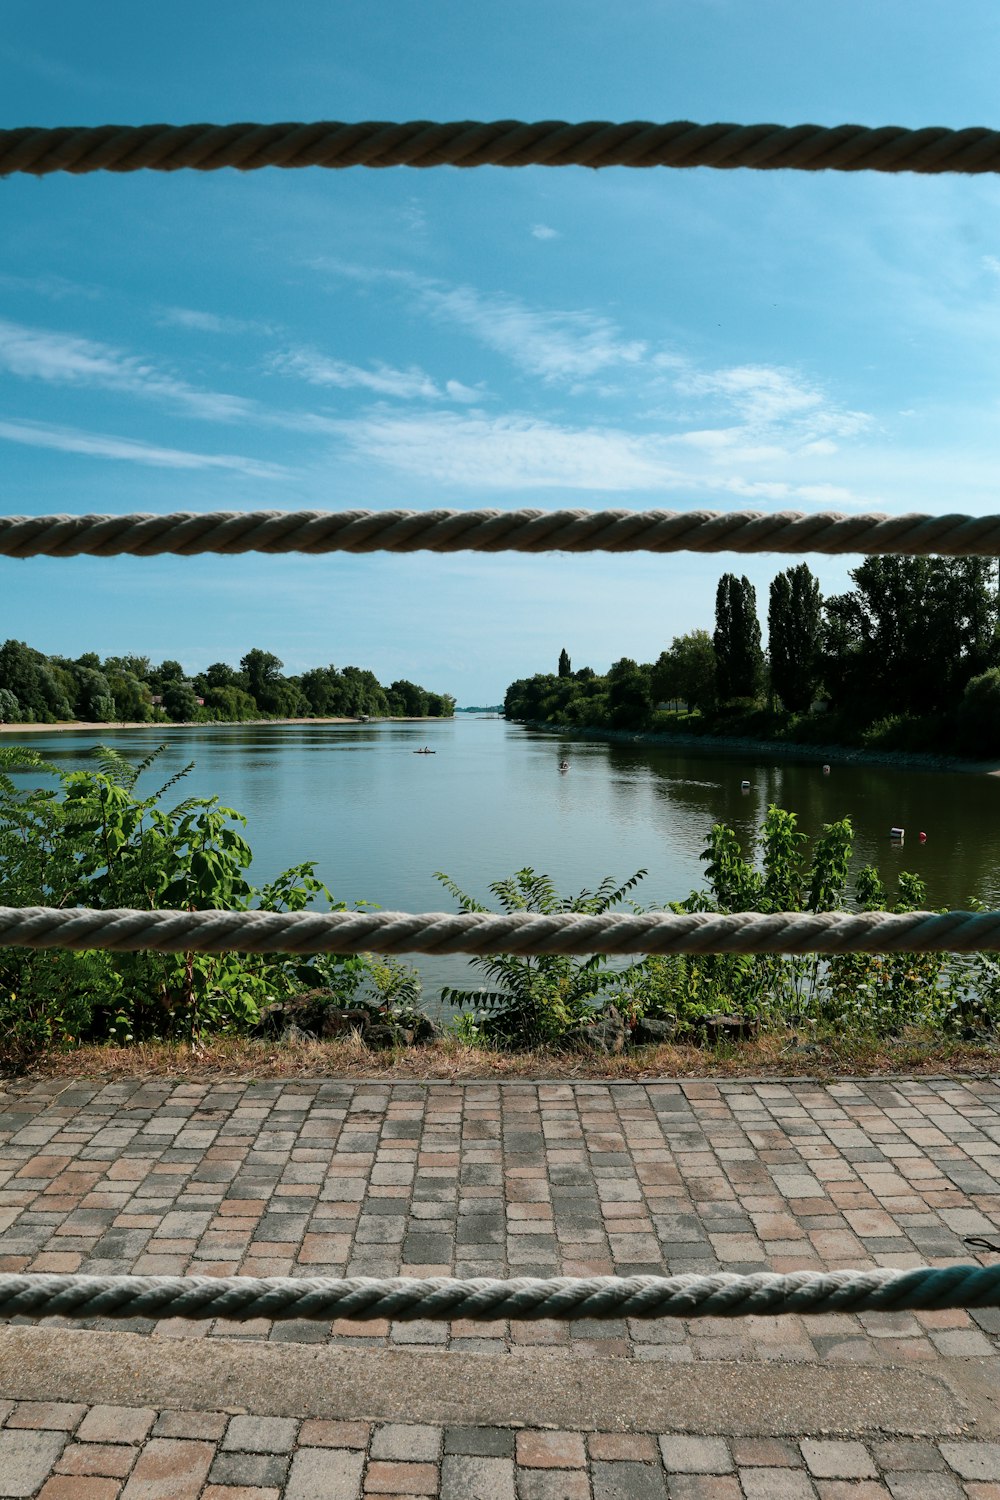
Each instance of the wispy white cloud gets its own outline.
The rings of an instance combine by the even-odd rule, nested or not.
[[[181,327],[197,331],[219,334],[239,334],[248,333],[271,334],[275,331],[272,325],[260,321],[239,319],[200,310],[181,307],[163,307],[158,314],[158,321],[164,325]]]
[[[425,281],[418,284],[419,297],[424,307],[436,316],[459,327],[528,373],[552,384],[582,382],[609,371],[641,364],[649,348],[643,340],[627,338],[613,320],[594,311],[546,311],[533,308],[513,296],[483,295],[470,286],[441,287]]]
[[[316,269],[364,283],[387,283],[409,292],[420,310],[463,330],[481,344],[510,360],[516,367],[548,384],[580,384],[608,372],[641,365],[649,352],[646,341],[627,337],[611,317],[591,310],[551,310],[535,308],[513,295],[482,293],[471,285],[453,284],[406,270],[362,266],[322,257],[311,263]]]
[[[97,300],[104,295],[103,289],[96,285],[78,282],[60,275],[46,273],[30,276],[24,276],[11,273],[0,272],[0,288],[20,292],[26,291],[57,301],[75,297]]]
[[[231,470],[251,477],[272,479],[288,473],[281,466],[231,454],[205,454],[159,446],[137,440],[34,421],[0,419],[0,439],[29,446],[116,460],[122,460],[160,468],[187,470]]]
[[[246,420],[254,413],[254,403],[234,395],[200,389],[158,370],[153,364],[108,345],[71,335],[0,320],[0,367],[19,378],[37,379],[54,384],[89,387],[121,392],[167,404],[201,419],[220,421]]]
[[[561,237],[559,231],[543,223],[537,223],[532,226],[531,231],[532,236],[541,241],[548,241]]]
[[[591,490],[651,490],[676,474],[649,440],[621,431],[569,427],[523,415],[489,416],[482,413],[428,413],[418,416],[400,415],[387,410],[375,410],[360,418],[339,423],[341,433],[350,448],[359,455],[420,478],[472,488],[517,489],[544,487],[574,487]]]
[[[377,360],[368,368],[330,358],[311,348],[300,347],[274,356],[270,366],[281,373],[298,377],[314,385],[344,389],[359,388],[387,398],[403,400],[420,399],[468,402],[482,399],[482,392],[473,389],[456,380],[450,380],[441,385],[416,365],[404,371]]]
[[[869,419],[862,413],[845,410],[832,403],[823,391],[803,378],[800,372],[781,367],[762,365],[744,365],[704,372],[691,369],[677,379],[677,387],[683,394],[719,398],[736,411],[749,429],[772,428],[792,424],[808,429],[810,438],[818,431],[844,436],[854,435],[868,425]]]
[[[714,492],[746,499],[801,503],[860,504],[866,498],[815,473],[814,464],[777,446],[758,460],[765,471],[755,475],[746,471],[753,459],[738,451],[723,465],[684,442],[685,434],[676,437],[631,432],[611,426],[562,424],[519,413],[499,417],[481,412],[404,414],[377,408],[362,417],[334,423],[348,447],[367,462],[377,463],[415,478],[472,490],[527,490],[559,488],[612,493],[645,492]]]

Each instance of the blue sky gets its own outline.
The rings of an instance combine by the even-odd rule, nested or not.
[[[994,511],[1000,404],[1000,184],[991,179],[531,168],[64,176],[0,181],[0,467],[4,512],[476,506]],[[504,0],[378,0],[222,0],[155,7],[105,0],[98,12],[73,0],[8,0],[0,56],[2,125],[258,119],[636,118],[997,127],[1000,9],[988,0],[965,0],[958,24],[931,0],[822,5],[793,0]],[[460,703],[496,701],[511,678],[554,667],[560,647],[600,670],[622,654],[652,660],[676,633],[712,625],[715,581],[727,567],[750,573],[764,615],[768,581],[787,559],[486,557],[0,561],[0,631],[57,653],[140,651],[199,667],[258,645],[278,652],[289,670],[350,662],[456,693]],[[850,561],[810,560],[828,593],[845,587]]]

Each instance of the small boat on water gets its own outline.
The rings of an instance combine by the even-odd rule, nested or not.
[[[431,755],[436,754],[436,751],[428,747],[423,747],[425,748],[418,749],[413,752],[414,754],[425,755]]]
[[[564,760],[560,762],[559,767],[560,773],[564,773],[568,772],[569,768],[569,762]]]

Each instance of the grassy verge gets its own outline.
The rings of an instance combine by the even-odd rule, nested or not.
[[[902,1039],[857,1038],[799,1046],[784,1036],[770,1036],[714,1047],[667,1045],[640,1049],[620,1057],[596,1057],[545,1049],[504,1054],[447,1040],[394,1052],[369,1052],[358,1040],[274,1044],[235,1039],[213,1039],[193,1048],[185,1044],[161,1042],[122,1047],[103,1045],[50,1053],[21,1068],[0,1064],[0,1078],[179,1079],[326,1077],[396,1081],[510,1081],[536,1079],[639,1081],[654,1078],[697,1079],[759,1077],[917,1076],[921,1074],[979,1075],[1000,1072],[1000,1046],[949,1040],[916,1035]]]

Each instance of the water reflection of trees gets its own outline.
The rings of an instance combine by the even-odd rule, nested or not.
[[[640,786],[651,790],[663,837],[705,841],[713,823],[723,822],[734,828],[746,848],[754,838],[768,806],[773,803],[797,814],[801,830],[814,836],[824,824],[848,815],[855,829],[853,868],[875,863],[894,894],[898,871],[912,870],[926,882],[929,905],[963,907],[974,899],[1000,905],[1000,778],[946,772],[934,773],[882,766],[834,764],[831,775],[824,777],[821,763],[778,762],[766,765],[751,757],[666,751],[656,747],[610,744],[604,747],[614,797],[633,800]],[[897,824],[908,829],[903,846],[891,844],[888,830]],[[927,829],[929,842],[920,846],[917,834]],[[751,782],[749,793],[740,789],[743,778]]]

